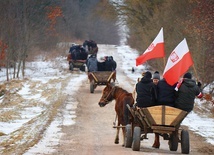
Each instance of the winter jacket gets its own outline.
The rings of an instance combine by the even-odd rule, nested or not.
[[[96,71],[98,70],[97,63],[97,59],[94,55],[94,57],[90,57],[87,61],[87,67],[89,72]]]
[[[117,65],[115,61],[113,60],[106,60],[105,63],[105,71],[112,71],[116,70]]]
[[[99,60],[97,64],[98,68],[98,71],[105,71],[105,62],[99,62]]]
[[[176,93],[175,107],[186,111],[189,112],[192,110],[193,110],[194,104],[194,100],[196,96],[201,97],[202,97],[201,92],[198,86],[197,86],[195,81],[191,79],[188,79],[184,78]]]
[[[175,98],[175,91],[176,93],[175,88],[176,84],[172,86],[167,83],[165,79],[162,79],[158,82],[157,87],[157,95],[158,93],[157,104],[159,105],[163,105],[174,106]]]
[[[112,56],[106,56],[105,59],[106,59],[105,62],[105,71],[112,71],[116,70],[117,65]]]
[[[137,96],[136,101],[137,103],[135,104],[139,107],[147,107],[154,106],[155,104],[155,99],[156,101],[155,96],[156,92],[155,91],[155,86],[151,79],[144,77],[136,84],[136,88]]]

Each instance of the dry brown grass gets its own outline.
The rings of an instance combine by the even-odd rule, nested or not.
[[[203,98],[207,100],[208,101],[212,101],[213,99],[212,100],[212,95],[211,94],[207,94],[205,93]]]
[[[6,87],[3,83],[1,86],[0,84],[0,96],[3,96],[6,92]]]
[[[67,56],[67,54],[65,50],[66,49],[57,48],[53,50],[49,51],[42,51],[39,49],[35,48],[28,54],[27,61],[31,62],[34,61],[35,61],[38,56],[42,56],[42,58],[44,61],[51,60],[57,57],[62,56]],[[69,50],[68,48],[67,50]]]
[[[20,117],[19,113],[12,109],[12,110],[7,111],[3,112],[0,114],[0,118],[1,122],[6,122],[11,121],[16,119],[20,119]]]

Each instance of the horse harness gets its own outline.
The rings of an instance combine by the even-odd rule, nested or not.
[[[107,105],[110,101],[108,99],[110,95],[114,96],[113,95],[116,89],[116,86],[114,86],[105,98],[103,98],[104,101]]]

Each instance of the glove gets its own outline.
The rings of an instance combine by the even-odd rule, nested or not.
[[[202,84],[200,83],[202,82],[198,82],[197,84],[199,88],[200,88]]]

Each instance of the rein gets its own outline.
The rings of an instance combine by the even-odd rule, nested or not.
[[[105,103],[111,102],[108,100],[108,97],[112,94],[113,96],[113,94],[116,89],[115,85],[104,99],[103,99]]]

